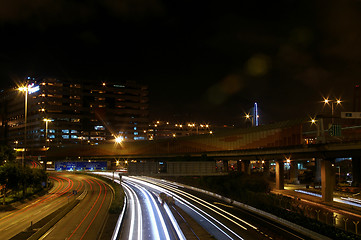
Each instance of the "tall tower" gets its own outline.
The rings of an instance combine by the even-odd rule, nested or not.
[[[252,119],[252,126],[258,126],[259,124],[259,115],[257,102],[255,102],[252,111],[253,118]]]

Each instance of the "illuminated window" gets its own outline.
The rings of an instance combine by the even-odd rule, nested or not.
[[[62,133],[69,133],[69,130],[62,130]]]
[[[134,137],[134,140],[145,140],[145,137]]]
[[[71,130],[71,133],[77,133],[77,130]]]
[[[71,135],[71,139],[78,139],[78,136],[74,135]]]
[[[97,130],[105,130],[105,127],[100,125],[96,126],[94,126],[94,129]]]
[[[69,135],[62,135],[62,138],[65,139],[69,139]]]

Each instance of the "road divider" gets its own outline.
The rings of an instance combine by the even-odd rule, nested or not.
[[[42,227],[32,235],[27,239],[29,240],[36,240],[40,238],[42,236],[67,214],[68,213],[82,200],[84,199],[87,194],[87,193],[86,189],[81,195],[71,202],[66,205],[62,211],[58,214]]]

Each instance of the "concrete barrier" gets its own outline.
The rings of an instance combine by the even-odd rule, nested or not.
[[[78,198],[67,204],[63,210],[56,216],[47,223],[31,236],[27,239],[30,240],[36,240],[40,238],[42,236],[52,227],[59,221],[69,212],[83,199],[87,193],[87,191],[83,191],[83,192]]]

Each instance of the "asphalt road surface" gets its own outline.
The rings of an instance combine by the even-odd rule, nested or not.
[[[103,227],[106,221],[110,205],[113,198],[113,194],[109,186],[104,182],[94,177],[83,175],[69,175],[73,180],[81,183],[84,187],[84,191],[86,191],[86,195],[84,199],[80,201],[78,205],[73,209],[42,237],[41,239],[54,240],[58,239],[61,240],[67,239],[68,240],[72,239],[77,240],[84,239],[89,240],[98,239],[101,233]]]
[[[0,213],[0,239],[9,239],[30,227],[32,223],[36,223],[50,214],[65,206],[79,196],[85,191],[86,194],[84,199],[51,229],[50,229],[42,239],[95,239],[100,233],[107,215],[108,211],[113,195],[108,186],[102,181],[90,176],[66,173],[51,173],[50,178],[54,183],[53,188],[45,195],[29,202],[19,205],[13,210]]]

